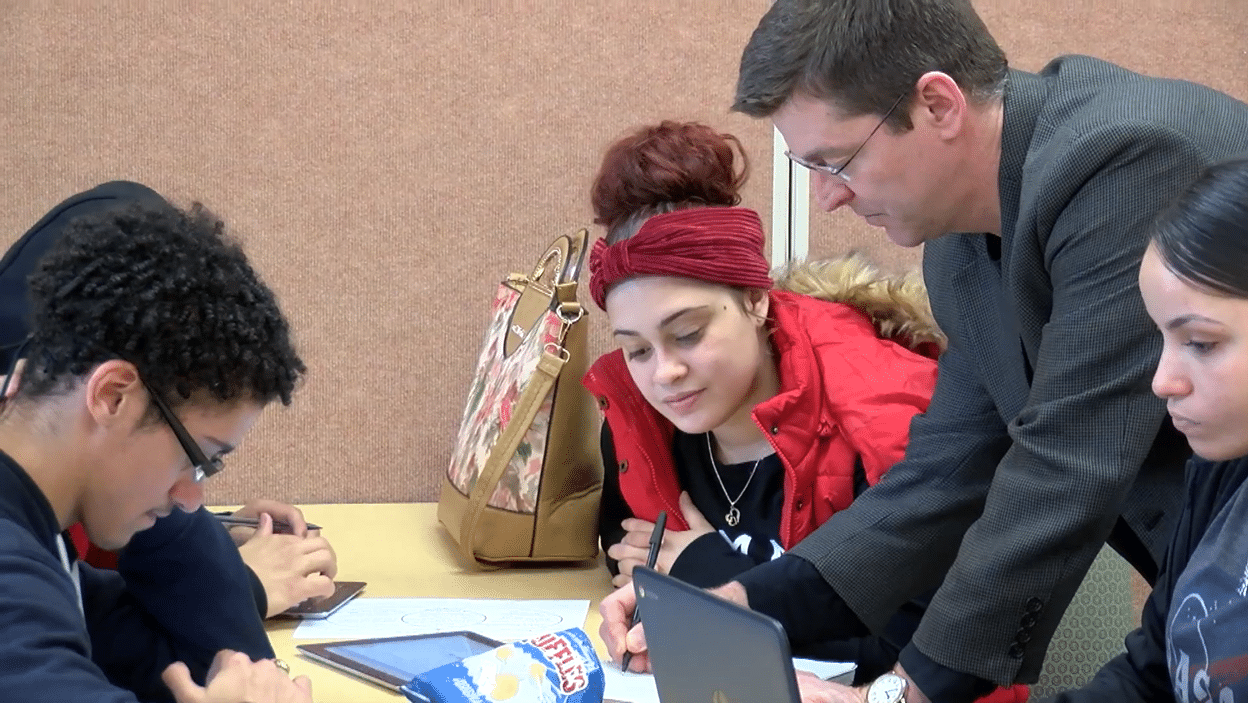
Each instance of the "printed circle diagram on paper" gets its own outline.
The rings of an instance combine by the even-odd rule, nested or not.
[[[565,625],[564,616],[557,612],[514,604],[501,618],[497,612],[483,612],[483,608],[423,608],[406,613],[400,618],[403,623],[412,627],[419,632],[434,632],[458,630],[473,630],[482,626],[515,628],[522,631],[543,633],[561,629],[568,626],[580,626],[581,623]]]

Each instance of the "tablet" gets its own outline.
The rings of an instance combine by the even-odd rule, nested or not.
[[[321,619],[326,618],[364,590],[366,582],[343,581],[345,582],[335,582],[335,591],[329,596],[321,598],[310,598],[291,607],[279,614],[279,616],[309,619]]]
[[[297,645],[298,652],[307,657],[397,692],[400,686],[407,683],[418,675],[443,665],[496,648],[504,643],[467,631],[450,632],[376,639],[368,639]]]

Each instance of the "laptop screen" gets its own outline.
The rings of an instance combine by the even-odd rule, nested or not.
[[[760,701],[780,703],[801,703],[786,634],[778,621],[717,597],[704,590],[639,566],[632,572],[652,667],[660,699],[665,703],[750,703]]]

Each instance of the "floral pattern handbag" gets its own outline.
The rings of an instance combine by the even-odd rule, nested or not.
[[[576,299],[577,279],[585,255],[588,231],[557,237],[529,275],[513,274],[501,283],[493,301],[491,319],[477,362],[438,506],[438,518],[472,562],[499,565],[507,562],[584,560],[597,556],[597,520],[603,473],[596,445],[596,415],[591,397],[578,381],[586,369],[586,313]]]

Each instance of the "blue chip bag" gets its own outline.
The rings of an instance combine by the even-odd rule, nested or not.
[[[601,703],[604,695],[604,672],[590,640],[581,628],[572,628],[519,641],[439,667],[418,676],[400,689],[413,703],[498,703],[504,701],[515,703]]]

